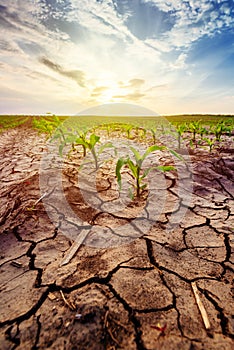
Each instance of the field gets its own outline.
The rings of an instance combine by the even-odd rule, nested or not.
[[[171,350],[204,349],[209,350],[232,349],[234,336],[233,293],[234,247],[234,116],[221,116],[197,115],[157,117],[59,117],[49,115],[45,116],[0,116],[0,150],[1,154],[0,211],[0,339],[1,349],[82,349]]]

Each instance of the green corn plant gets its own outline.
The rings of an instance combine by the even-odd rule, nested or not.
[[[51,142],[57,139],[61,140],[60,141],[60,145],[62,143],[66,144],[66,138],[68,137],[68,133],[60,124],[56,129],[51,138],[50,141]]]
[[[123,166],[127,166],[130,170],[135,180],[136,197],[140,197],[141,192],[146,186],[146,184],[142,184],[143,181],[150,171],[156,168],[157,169],[161,171],[169,171],[174,169],[174,167],[170,166],[164,166],[150,167],[143,171],[142,168],[143,163],[147,156],[151,153],[157,150],[164,150],[167,148],[164,146],[160,146],[154,145],[149,147],[148,147],[144,154],[142,156],[135,148],[131,147],[130,146],[130,150],[132,151],[134,157],[134,161],[129,158],[130,157],[124,158],[122,157],[118,159],[115,172],[116,173],[117,181],[120,189],[121,191],[122,183],[121,169]]]
[[[100,136],[98,136],[95,134],[91,134],[89,138],[90,139],[86,138],[82,137],[82,136],[76,139],[75,143],[79,145],[82,145],[85,150],[85,155],[86,153],[86,149],[89,149],[91,152],[94,159],[95,164],[95,168],[98,169],[98,162],[97,153],[95,147],[95,146],[100,140]]]
[[[98,164],[97,155],[95,148],[95,145],[100,141],[100,137],[94,134],[91,134],[88,139],[87,135],[87,131],[83,133],[78,134],[80,135],[74,134],[72,133],[67,135],[63,142],[61,142],[59,146],[59,150],[60,156],[62,156],[64,147],[69,144],[70,144],[72,145],[72,149],[75,150],[75,145],[81,145],[83,149],[83,156],[85,157],[87,153],[87,150],[90,150],[94,159],[96,169],[98,168]]]
[[[179,150],[181,148],[181,144],[182,136],[187,129],[187,125],[184,123],[182,124],[177,125],[176,129],[177,131],[178,146]]]
[[[221,136],[226,133],[229,133],[230,136],[231,131],[232,131],[230,126],[229,126],[223,121],[220,122],[211,129],[211,130],[215,135],[216,141],[220,141],[221,140]]]
[[[203,136],[208,134],[208,132],[207,128],[206,128],[202,126],[201,125],[198,131],[199,135],[200,134],[202,140],[203,138]]]
[[[113,132],[121,130],[120,129],[120,125],[116,123],[112,123],[114,122],[106,124],[105,125],[105,129],[107,132],[108,137],[110,137]]]
[[[215,140],[213,139],[208,138],[204,138],[204,142],[205,140],[206,142],[209,147],[209,152],[211,153],[213,147],[215,143]]]
[[[157,143],[156,142],[157,128],[151,128],[150,131],[152,135],[153,140],[153,144]]]
[[[161,133],[164,134],[166,133],[164,124],[161,124]]]
[[[189,123],[189,131],[191,131],[193,135],[192,141],[195,142],[196,142],[196,134],[199,133],[200,123],[202,121],[198,120],[200,121],[193,121]]]
[[[80,145],[82,146],[83,150],[83,157],[85,157],[87,152],[86,150],[90,147],[87,146],[87,142],[90,143],[87,139],[87,135],[88,131],[84,131],[81,133],[79,133],[79,137],[75,136],[75,138],[71,140],[72,142],[73,149],[75,148],[75,144]],[[96,134],[91,134],[94,135]],[[99,140],[96,142],[97,143]]]
[[[158,139],[158,136],[164,132],[164,127],[162,124],[161,126],[157,126],[152,128],[149,128],[149,130],[151,133],[153,141],[153,144],[157,144],[156,143]]]
[[[61,128],[58,128],[56,134],[55,132],[54,138],[59,138],[60,140],[59,152],[62,157],[63,148],[67,145],[71,144],[73,152],[74,151],[76,150],[75,146],[77,145],[81,145],[83,150],[83,157],[87,156],[86,155],[86,150],[89,148],[84,144],[87,140],[86,141],[88,130],[78,131],[77,130],[73,128],[68,130],[63,131]],[[81,138],[82,142],[79,142]]]
[[[231,136],[234,129],[234,118],[226,120],[226,124],[225,122],[227,128],[227,132],[229,136]]]
[[[45,118],[39,117],[41,118],[34,118],[33,121],[33,127],[35,128],[41,133],[49,134],[50,138],[51,137],[54,131],[55,130],[56,130],[61,123],[60,119],[56,116],[55,117],[54,115],[52,120],[49,120]]]
[[[127,138],[130,139],[131,137],[130,138],[130,133],[133,128],[133,125],[129,124],[123,124],[122,126],[122,130],[126,132]]]
[[[98,158],[101,153],[107,148],[114,147],[111,142],[107,142],[107,143],[101,145],[97,151],[96,146],[100,141],[100,136],[97,135],[93,133],[88,138],[87,135],[87,131],[85,132],[78,134],[80,135],[74,134],[68,134],[66,138],[65,137],[65,141],[60,144],[59,149],[60,156],[62,156],[63,152],[63,148],[68,144],[72,144],[72,147],[74,151],[75,149],[75,145],[81,145],[83,148],[83,157],[85,157],[87,153],[88,149],[91,153],[93,157],[95,164],[96,171],[99,167],[98,162]]]
[[[111,132],[112,128],[113,127],[109,124],[105,124],[107,125],[104,125],[104,127],[107,133],[108,137],[110,137]]]
[[[144,140],[146,136],[147,131],[148,130],[142,127],[137,126],[135,127],[136,133],[139,139]]]
[[[97,150],[95,146],[100,140],[100,136],[94,135],[96,134],[91,134],[88,140],[87,137],[85,140],[82,138],[76,140],[76,144],[80,144],[81,145],[85,148],[91,151],[91,153],[94,159],[96,171],[99,168],[98,159],[101,154],[107,148],[114,148],[113,144],[110,142],[100,145],[99,149]]]

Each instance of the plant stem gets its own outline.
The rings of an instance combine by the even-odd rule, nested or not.
[[[95,164],[96,171],[98,168],[98,162],[96,153],[93,147],[91,150],[91,151],[94,158]]]
[[[82,146],[83,150],[83,157],[87,156],[86,155],[86,148],[83,144]]]
[[[180,150],[181,146],[181,136],[179,132],[178,134],[178,147]]]
[[[137,196],[139,199],[140,195],[140,169],[138,166],[137,171],[136,184],[137,192]]]

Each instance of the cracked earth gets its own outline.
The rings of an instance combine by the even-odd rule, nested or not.
[[[233,350],[234,329],[233,298],[234,244],[234,196],[233,185],[234,175],[233,142],[224,139],[221,150],[210,153],[201,149],[194,150],[190,157],[190,173],[181,177],[182,186],[178,194],[176,187],[177,179],[173,172],[163,174],[163,181],[156,186],[157,193],[166,193],[165,204],[156,221],[147,226],[150,209],[143,210],[147,199],[129,205],[127,210],[118,214],[105,211],[105,202],[111,209],[111,204],[117,197],[116,187],[112,185],[110,170],[103,168],[97,182],[98,196],[90,194],[93,189],[85,188],[90,203],[85,202],[76,181],[77,171],[67,162],[63,177],[63,187],[66,198],[74,212],[89,226],[104,228],[104,233],[117,238],[114,244],[97,247],[94,243],[98,241],[94,231],[88,239],[91,244],[83,244],[67,265],[60,264],[73,244],[74,223],[65,213],[61,213],[59,202],[46,210],[43,201],[36,202],[41,196],[39,182],[40,160],[47,147],[44,136],[40,136],[30,128],[20,127],[2,133],[0,141],[1,162],[0,185],[0,344],[1,350],[16,349],[56,349],[66,350],[77,349],[178,350],[201,349],[212,350]],[[192,282],[196,283],[201,301],[206,311],[211,327],[206,329],[192,289]],[[180,211],[185,213],[179,224],[170,230],[166,229],[171,218]],[[47,202],[58,194],[52,180],[53,191],[47,195]],[[132,239],[125,243],[125,230]],[[69,234],[64,234],[64,227],[68,228]],[[139,221],[131,220],[138,215]],[[193,181],[193,187],[186,186]],[[118,245],[119,238],[124,244]],[[93,200],[96,206],[90,205]],[[144,232],[142,225],[147,227]]]

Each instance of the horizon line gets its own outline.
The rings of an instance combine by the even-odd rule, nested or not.
[[[223,113],[187,113],[167,114],[149,115],[135,114],[137,115],[130,114],[132,115],[126,114],[127,115],[120,114],[112,115],[92,114],[68,114],[44,113],[37,114],[27,113],[22,113],[18,114],[12,113],[13,114],[7,113],[0,114],[0,118],[2,116],[28,116],[26,117],[35,116],[45,116],[49,117],[54,116],[63,117],[61,116],[76,117],[126,117],[155,117],[172,116],[170,117],[177,116],[227,116],[234,117],[234,114],[227,113],[221,114]]]

